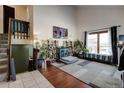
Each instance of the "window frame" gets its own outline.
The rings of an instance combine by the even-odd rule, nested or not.
[[[100,34],[104,33],[108,33],[108,30],[104,30],[106,31],[93,32],[88,33],[89,35],[94,34],[98,35],[97,36],[97,52],[99,55],[100,51]]]

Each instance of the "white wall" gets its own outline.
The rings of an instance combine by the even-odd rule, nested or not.
[[[34,34],[37,34],[39,38],[39,39],[44,40],[51,38],[52,40],[53,36],[53,26],[57,26],[65,28],[68,28],[68,32],[69,34],[68,39],[71,40],[75,40],[77,38],[76,25],[76,14],[75,14],[76,12],[75,7],[71,6],[57,6],[53,5],[55,6],[48,5],[50,6],[41,5],[39,6],[35,6],[33,7],[34,11],[33,9],[34,13],[33,12],[34,16],[33,14],[34,18]],[[58,40],[62,40],[62,39],[58,39]],[[63,40],[67,40],[65,39],[63,39]]]
[[[84,37],[83,32],[84,31],[97,29],[107,27],[119,25],[123,25],[118,29],[118,34],[124,34],[124,6],[79,6],[77,10],[77,19],[78,31],[78,35],[79,39],[83,40]]]
[[[15,17],[18,19],[26,21],[29,21],[28,18],[27,14],[28,16],[27,7],[28,6],[22,5],[15,5],[13,6],[15,9]]]

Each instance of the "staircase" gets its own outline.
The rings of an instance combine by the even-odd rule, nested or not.
[[[8,48],[8,34],[0,34],[0,81],[6,81],[8,76],[8,64],[9,62],[8,59],[9,61],[8,56],[7,50]]]
[[[0,34],[0,81],[9,81],[10,79],[10,69],[11,71],[10,67],[11,53],[11,37],[13,36],[14,39],[30,39],[29,23],[30,22],[22,21],[23,20],[14,19],[10,18],[9,21],[9,25],[8,34]]]

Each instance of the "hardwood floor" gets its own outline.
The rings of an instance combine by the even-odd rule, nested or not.
[[[46,77],[51,84],[56,88],[92,88],[90,86],[86,84],[72,76],[61,70],[55,67],[55,66],[50,65],[46,68],[48,69],[39,69],[39,70],[44,76],[45,77]]]

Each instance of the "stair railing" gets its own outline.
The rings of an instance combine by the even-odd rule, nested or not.
[[[29,22],[16,19],[10,18],[9,21],[8,37],[8,58],[9,62],[8,65],[8,76],[7,80],[9,81],[10,80],[11,70],[10,66],[12,50],[11,51],[12,47],[11,41],[12,39],[12,35],[14,39],[30,39],[30,34],[31,34],[29,29],[30,27],[29,26]]]

